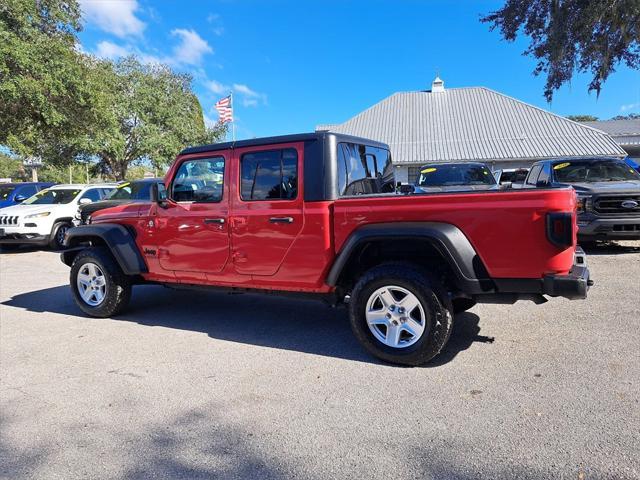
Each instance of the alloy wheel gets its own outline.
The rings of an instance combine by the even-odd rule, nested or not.
[[[106,296],[106,292],[107,288],[105,275],[99,266],[94,263],[85,263],[79,270],[77,276],[77,286],[81,299],[88,305],[94,307],[100,305],[104,300]]]
[[[365,315],[367,323],[371,332],[377,340],[392,348],[406,348],[414,344],[421,338],[425,331],[426,325],[425,311],[417,296],[403,287],[390,285],[379,288],[372,293],[367,301]]]

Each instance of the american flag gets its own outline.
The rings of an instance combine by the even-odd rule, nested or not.
[[[219,116],[219,121],[223,123],[233,122],[233,114],[232,99],[231,95],[230,95],[216,102],[215,107],[218,112]]]

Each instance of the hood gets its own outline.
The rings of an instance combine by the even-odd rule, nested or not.
[[[640,180],[632,180],[628,181],[620,181],[585,183],[563,184],[574,188],[577,192],[590,193],[633,193],[640,194]]]
[[[492,185],[455,185],[434,187],[422,186],[415,186],[415,193],[426,193],[449,192],[479,191],[495,190],[499,190],[500,186],[496,184]]]
[[[97,211],[115,206],[121,205],[134,202],[134,200],[126,199],[121,199],[119,200],[104,200],[81,205],[79,207],[80,212],[85,215],[89,215]]]
[[[18,204],[11,206],[0,209],[0,215],[8,215],[24,217],[26,215],[28,215],[48,211],[52,211],[58,205],[31,205]]]

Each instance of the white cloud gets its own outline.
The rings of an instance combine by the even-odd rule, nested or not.
[[[102,30],[122,38],[129,36],[141,36],[146,26],[147,25],[136,16],[136,12],[139,8],[137,0],[80,0],[80,6],[85,18],[89,22],[94,23]]]
[[[640,102],[635,103],[627,104],[621,106],[620,109],[621,112],[623,112],[631,110],[638,108],[640,108]]]
[[[243,106],[248,107],[257,107],[258,105],[258,101],[255,99],[245,98],[241,100]]]
[[[101,41],[97,46],[95,52],[96,56],[107,59],[114,60],[118,58],[126,56],[132,53],[128,47],[118,45],[108,41]]]
[[[173,50],[173,58],[174,62],[179,64],[194,65],[200,64],[204,55],[208,53],[213,53],[213,49],[198,33],[193,30],[181,29],[175,29],[171,31],[171,35],[179,37],[180,42]]]
[[[213,24],[211,30],[216,36],[222,36],[224,32],[224,28],[221,24],[220,20],[221,18],[219,14],[211,13],[206,18],[207,23]]]
[[[233,84],[233,89],[237,92],[242,94],[248,97],[259,97],[260,95],[246,85],[242,84]]]
[[[222,95],[228,93],[231,89],[230,87],[219,82],[214,80],[209,80],[205,82],[206,87],[214,93],[217,94]]]
[[[233,84],[233,90],[240,95],[242,105],[246,107],[257,107],[261,103],[265,105],[267,104],[267,95],[256,91],[244,84]]]

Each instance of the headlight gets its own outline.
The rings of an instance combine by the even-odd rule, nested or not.
[[[585,196],[579,195],[577,199],[577,211],[580,212],[584,212],[586,211],[590,208],[591,204],[591,196]]]
[[[52,213],[50,212],[43,212],[35,214],[27,215],[23,218],[27,219],[40,218],[49,216]]]

